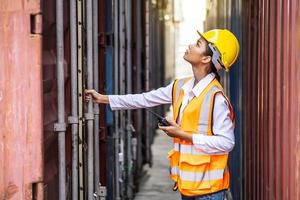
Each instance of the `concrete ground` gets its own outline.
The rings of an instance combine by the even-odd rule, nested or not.
[[[172,139],[163,132],[159,130],[154,140],[154,144],[152,145],[153,159],[153,164],[152,168],[149,168],[148,165],[144,167],[146,171],[146,175],[142,178],[139,191],[136,195],[135,200],[177,200],[181,199],[178,191],[175,192],[172,190],[173,184],[172,180],[169,177],[169,164],[167,156],[168,151],[172,149]]]

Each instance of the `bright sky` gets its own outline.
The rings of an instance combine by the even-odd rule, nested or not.
[[[178,6],[180,8],[175,11],[181,12],[183,20],[180,24],[177,36],[179,37],[174,41],[180,41],[175,45],[176,51],[175,74],[176,78],[186,77],[192,75],[191,65],[183,59],[184,53],[188,45],[194,43],[198,38],[197,29],[201,32],[203,31],[203,23],[205,19],[206,11],[206,0],[177,0]]]

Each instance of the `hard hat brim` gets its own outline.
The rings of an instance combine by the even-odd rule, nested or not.
[[[209,43],[210,42],[206,39],[208,38],[204,38],[206,37],[204,36],[202,32],[201,34],[201,32],[197,30],[197,32],[201,38],[205,39],[205,41]]]

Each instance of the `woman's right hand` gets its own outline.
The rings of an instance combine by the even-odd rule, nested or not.
[[[88,101],[93,100],[93,102],[100,104],[100,103],[107,104],[109,103],[109,99],[107,95],[103,95],[97,92],[93,89],[86,89],[85,92],[85,101],[88,102]]]

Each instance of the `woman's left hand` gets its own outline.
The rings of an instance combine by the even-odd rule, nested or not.
[[[170,125],[171,126],[162,126],[158,125],[158,127],[166,133],[167,133],[167,135],[171,137],[175,137],[179,135],[180,135],[181,130],[178,124],[176,124],[176,123],[172,118],[168,117],[166,117],[166,119]]]
[[[158,127],[165,132],[168,136],[183,139],[188,141],[192,141],[192,134],[187,133],[182,130],[179,126],[172,118],[168,117],[166,117],[166,120],[169,122],[170,126],[161,126],[159,125]]]

